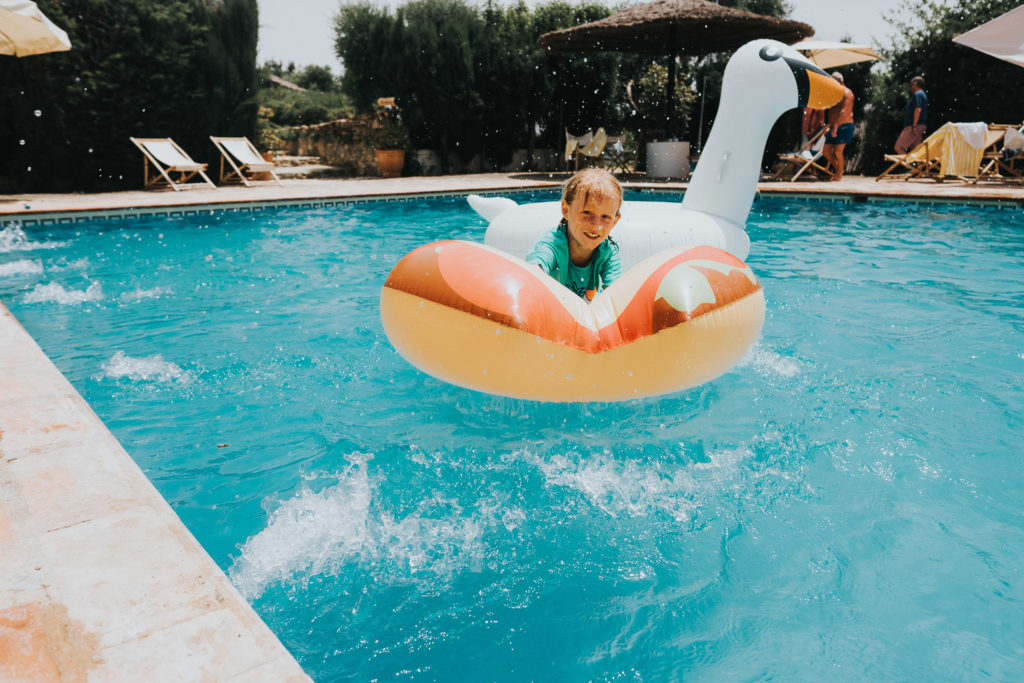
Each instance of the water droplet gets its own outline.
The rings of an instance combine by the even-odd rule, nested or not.
[[[20,139],[19,141],[19,145],[24,146],[26,143],[27,142],[23,139]]]
[[[89,154],[93,153],[93,148],[89,148],[88,151]]]
[[[41,117],[42,115],[42,114],[41,110],[37,109],[34,111],[34,115],[37,117]]]
[[[27,167],[27,172],[31,172],[32,171],[32,167],[30,166]]]

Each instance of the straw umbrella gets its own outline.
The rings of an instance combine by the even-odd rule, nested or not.
[[[31,55],[70,50],[71,46],[67,33],[52,23],[39,9],[35,3],[27,0],[0,0],[0,53],[20,57]]]
[[[670,131],[674,124],[675,113],[673,107],[676,71],[675,65],[676,57],[681,55],[696,56],[735,49],[751,40],[762,38],[771,38],[788,44],[814,34],[814,28],[804,23],[756,14],[722,6],[706,0],[656,0],[648,3],[637,5],[599,20],[542,35],[539,40],[540,47],[552,52],[615,51],[652,55],[666,55],[668,59],[668,80],[666,88],[666,116]]]

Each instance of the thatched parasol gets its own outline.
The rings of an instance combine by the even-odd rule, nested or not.
[[[769,38],[789,44],[814,34],[814,28],[804,23],[756,14],[723,6],[704,0],[656,0],[615,13],[603,19],[545,34],[539,38],[540,47],[552,52],[614,51],[668,56],[667,113],[670,129],[674,122],[673,100],[675,85],[675,58],[679,55],[701,55],[735,49],[754,39]]]
[[[654,0],[653,2],[637,5],[599,20],[542,35],[539,40],[540,46],[552,52],[617,51],[657,55],[669,53],[676,55],[700,55],[734,49],[754,39],[769,38],[788,44],[814,34],[814,28],[804,23],[756,14],[722,6],[706,0]]]

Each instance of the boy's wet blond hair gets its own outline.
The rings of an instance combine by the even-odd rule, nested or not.
[[[585,168],[574,175],[562,186],[562,199],[571,205],[581,192],[584,200],[592,196],[600,199],[611,198],[616,198],[621,206],[623,199],[623,190],[620,183],[609,171],[598,168]],[[564,218],[561,223],[568,224]],[[620,214],[617,209],[616,215]]]

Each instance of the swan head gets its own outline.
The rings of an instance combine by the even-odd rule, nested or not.
[[[771,123],[784,112],[795,107],[828,108],[839,102],[844,95],[844,86],[791,47],[774,40],[754,40],[739,48],[728,63],[723,80],[723,101],[730,95],[741,98],[743,108],[749,110],[752,104],[759,103],[772,114]]]

